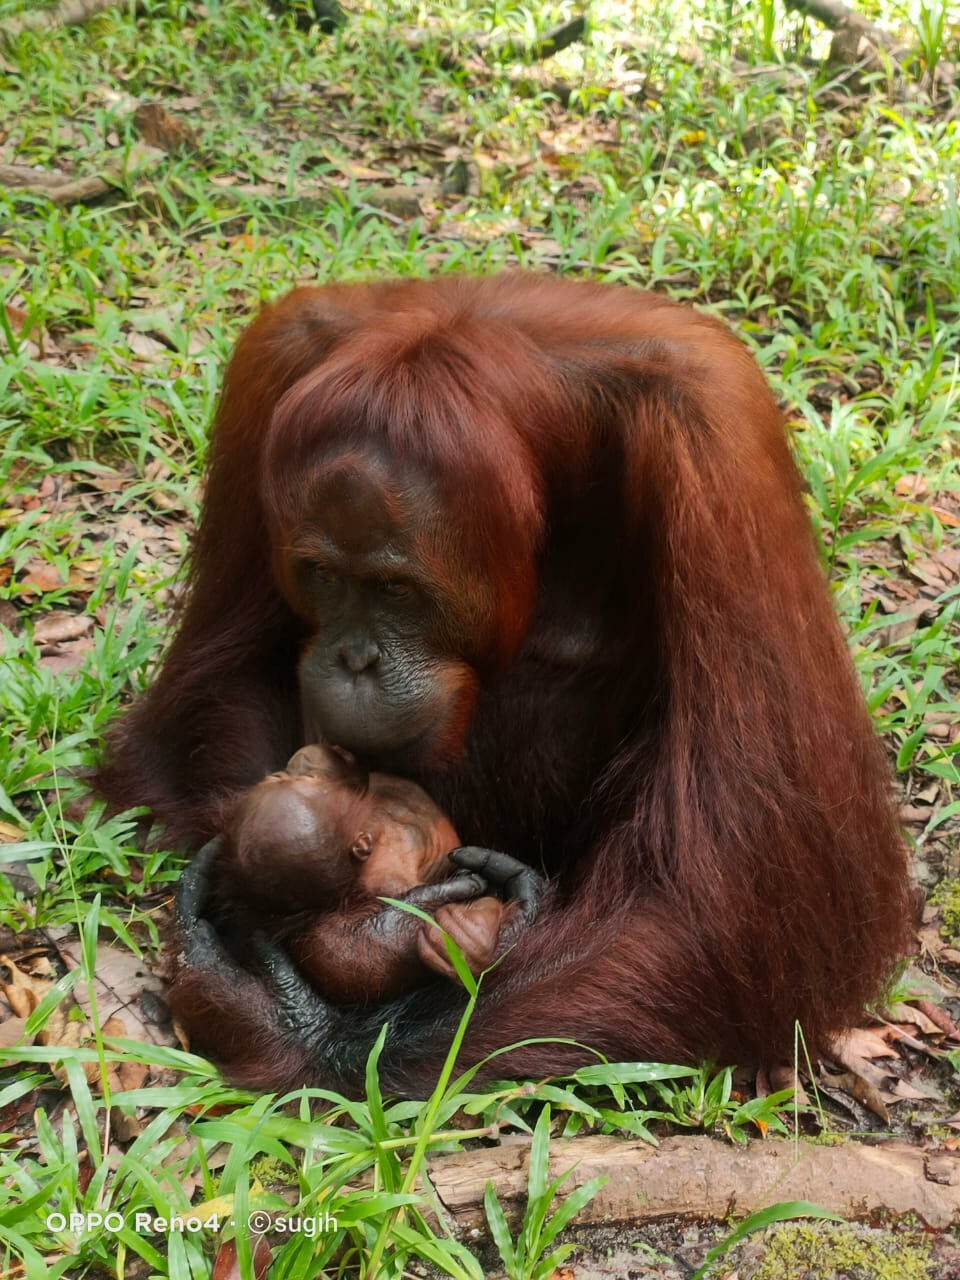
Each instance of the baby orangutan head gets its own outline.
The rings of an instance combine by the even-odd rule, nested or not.
[[[226,832],[228,855],[244,896],[276,914],[332,907],[351,894],[400,897],[414,886],[443,879],[452,871],[446,855],[460,843],[455,830],[422,789],[411,782],[385,774],[364,772],[349,753],[332,746],[308,745],[292,756],[285,770],[268,776],[245,794],[235,810]]]

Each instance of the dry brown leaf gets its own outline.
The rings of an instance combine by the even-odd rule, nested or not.
[[[7,955],[0,955],[0,987],[15,1016],[27,1019],[54,984],[47,978],[36,978],[26,973]]]
[[[131,351],[142,359],[155,360],[167,354],[168,349],[164,344],[149,335],[134,330],[126,334],[127,343]]]
[[[852,1070],[859,1070],[859,1062],[888,1057],[898,1058],[898,1052],[889,1045],[890,1027],[877,1027],[875,1028],[852,1028],[832,1038],[829,1048],[830,1055],[834,1057]]]
[[[950,545],[943,545],[930,552],[930,559],[940,567],[941,573],[951,580],[960,577],[960,546]]]
[[[110,1110],[110,1124],[111,1132],[116,1139],[121,1142],[129,1142],[139,1137],[143,1130],[143,1125],[135,1114],[125,1115],[119,1107],[113,1105]]]
[[[879,1028],[854,1028],[834,1037],[827,1048],[829,1056],[845,1067],[850,1075],[870,1086],[870,1092],[860,1089],[859,1084],[845,1084],[839,1085],[876,1114],[880,1115],[877,1104],[883,1105],[878,1092],[894,1073],[876,1065],[875,1059],[892,1058],[899,1060],[900,1055],[887,1042],[890,1037],[898,1038],[901,1032],[896,1028],[884,1026]]]
[[[94,651],[95,646],[92,638],[83,637],[78,640],[60,647],[47,646],[43,647],[39,665],[45,669],[57,673],[74,670],[82,666],[88,654]]]
[[[9,303],[3,305],[10,328],[16,334],[20,334],[24,331],[29,319],[28,314],[20,308]]]
[[[76,1010],[76,1006],[70,1001],[63,1001],[53,1009],[42,1030],[37,1033],[36,1042],[39,1045],[72,1049],[79,1048],[87,1043],[92,1037],[89,1025],[84,1017],[70,1016],[72,1010]],[[84,1061],[81,1066],[88,1083],[93,1084],[100,1078],[100,1064],[96,1061]],[[65,1067],[55,1061],[50,1068],[54,1076],[64,1084],[68,1083],[68,1076]]]
[[[943,1034],[952,1039],[960,1040],[960,1030],[945,1009],[936,1004],[932,1000],[920,999],[915,1002],[917,1007],[934,1023]]]
[[[17,843],[24,839],[26,832],[13,824],[5,821],[0,820],[0,844],[5,843]]]
[[[386,172],[355,163],[348,159],[340,158],[335,161],[337,169],[358,181],[390,181],[390,175]]]
[[[212,1280],[244,1280],[240,1267],[235,1240],[223,1242],[219,1250],[213,1267]],[[250,1246],[253,1262],[253,1272],[255,1280],[263,1280],[272,1261],[272,1251],[264,1235],[251,1235]]]
[[[146,479],[156,482],[168,479],[172,474],[172,469],[169,464],[160,458],[153,458],[143,467],[143,474]]]
[[[891,1087],[889,1091],[892,1100],[915,1100],[940,1103],[944,1102],[944,1096],[934,1083],[926,1080],[920,1076],[912,1080],[897,1079]]]
[[[759,1070],[756,1079],[756,1091],[759,1096],[765,1097],[774,1092],[779,1092],[786,1089],[794,1089],[797,1106],[802,1108],[810,1105],[809,1098],[791,1063],[780,1063],[769,1068]]]
[[[889,1114],[878,1086],[856,1071],[849,1070],[838,1075],[822,1072],[824,1082],[831,1087],[842,1090],[883,1121],[884,1125],[889,1125]]]
[[[941,1037],[943,1033],[942,1028],[923,1011],[919,1004],[900,1002],[889,1007],[886,1011],[886,1016],[892,1023],[906,1024],[914,1026],[923,1034]]]
[[[119,1034],[148,1043],[172,1044],[176,1041],[166,1028],[146,1020],[140,1007],[140,997],[144,991],[164,992],[164,985],[151,971],[146,961],[137,957],[125,947],[100,944],[96,952],[94,985],[98,1012],[105,1030],[113,1018],[122,1018],[120,1032],[105,1031],[106,1035]],[[77,938],[69,938],[59,944],[59,951],[69,968],[81,967],[81,944]],[[85,983],[79,983],[75,989],[77,1002],[89,1016],[89,994]]]
[[[37,1033],[36,1044],[57,1047],[79,1048],[88,1038],[89,1027],[84,1019],[69,1016],[71,1009],[76,1007],[64,1001],[53,1009],[43,1028]],[[99,1065],[95,1063],[84,1063],[84,1069],[90,1079],[88,1068],[94,1068],[94,1079],[99,1072]]]
[[[84,487],[103,493],[120,492],[130,481],[130,477],[126,476],[119,472],[103,470],[105,471],[84,475],[82,482]]]
[[[26,1018],[13,1016],[0,1023],[0,1048],[12,1048],[23,1039],[25,1032]]]
[[[160,103],[143,103],[136,108],[133,118],[136,126],[146,144],[166,152],[174,152],[184,150],[196,151],[198,147],[197,137],[190,125],[174,116]]]
[[[94,621],[92,617],[63,610],[53,610],[39,617],[34,626],[34,640],[42,645],[53,645],[76,639],[93,631]]]
[[[125,1059],[116,1065],[116,1071],[121,1089],[125,1091],[137,1089],[143,1085],[149,1074],[149,1068],[143,1063],[130,1059]]]
[[[71,565],[66,582],[62,579],[59,572],[55,567],[44,561],[33,561],[28,564],[26,571],[15,585],[15,594],[22,598],[66,588],[73,593],[88,594],[94,589],[100,574],[101,567],[99,561],[76,561]]]
[[[902,822],[906,824],[913,823],[927,823],[933,815],[933,811],[931,807],[927,806],[904,805],[899,808],[899,815]]]
[[[0,1024],[0,1047],[14,1047],[22,1038],[26,1017],[54,984],[51,980],[26,974],[6,957],[0,957],[0,965],[10,970],[11,981],[3,984],[4,992],[19,1015]],[[89,1022],[79,1003],[71,996],[52,1010],[44,1026],[35,1037],[35,1044],[58,1048],[88,1047],[95,1041]],[[141,1086],[149,1073],[142,1063],[127,1060],[107,1067],[107,1078],[111,1091],[118,1093]],[[121,1018],[111,1016],[101,1023],[103,1037],[121,1037],[127,1035],[127,1026]],[[89,1084],[94,1085],[100,1081],[100,1062],[94,1059],[81,1065]],[[55,1062],[50,1067],[56,1078],[65,1084],[67,1080],[66,1070]],[[81,983],[76,990],[81,993],[85,990]],[[38,967],[44,958],[40,956],[37,961]]]
[[[927,559],[923,561],[914,561],[907,566],[907,570],[910,576],[939,590],[946,585],[947,578],[941,566],[934,559]]]
[[[33,562],[21,577],[18,584],[18,594],[22,596],[52,591],[64,585],[59,570],[45,562]]]

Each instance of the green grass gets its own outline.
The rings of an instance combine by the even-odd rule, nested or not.
[[[44,199],[0,190],[0,702],[0,839],[0,860],[22,863],[37,890],[26,896],[0,874],[0,923],[16,930],[74,924],[152,956],[179,857],[138,848],[135,820],[77,808],[106,721],[144,685],[165,640],[224,358],[258,303],[301,281],[525,266],[662,289],[724,315],[750,344],[786,409],[823,551],[865,690],[905,788],[938,788],[922,838],[955,849],[960,809],[960,635],[956,578],[928,591],[920,617],[912,607],[930,556],[958,546],[960,270],[960,127],[922,96],[896,101],[879,80],[847,102],[810,54],[824,51],[816,30],[772,3],[733,11],[722,1],[592,5],[592,37],[537,68],[477,58],[470,32],[502,33],[526,41],[574,14],[574,6],[369,4],[333,38],[300,32],[252,0],[192,5],[144,0],[74,28],[16,38],[0,56],[0,162],[108,176],[114,188],[101,202],[58,209]],[[451,1146],[449,1097],[432,1117],[415,1105],[318,1099],[319,1118],[308,1125],[306,1101],[254,1100],[224,1088],[197,1059],[139,1049],[184,1072],[178,1084],[150,1085],[112,1101],[146,1119],[148,1138],[103,1154],[104,1099],[72,1060],[73,1109],[52,1127],[41,1112],[33,1148],[0,1147],[1,1224],[30,1276],[115,1268],[115,1237],[48,1232],[44,1215],[63,1206],[188,1206],[177,1185],[240,1209],[265,1193],[246,1169],[271,1159],[304,1205],[339,1196],[354,1172],[375,1170],[374,1208],[346,1215],[338,1245],[393,1269],[434,1249],[419,1208],[381,1198],[409,1195],[410,1150]],[[545,1102],[560,1133],[590,1128],[647,1136],[664,1119],[744,1134],[752,1124],[723,1070],[663,1083],[585,1077],[456,1097],[479,1122],[534,1128]],[[881,4],[879,17],[913,35],[925,71],[958,57],[958,31],[936,6]],[[162,101],[195,130],[197,148],[170,155],[145,153],[131,118],[137,101]],[[41,651],[32,628],[54,608],[91,619],[92,648],[65,669]],[[209,1274],[210,1237],[120,1241],[170,1277]],[[289,1241],[273,1275],[320,1275],[331,1241]],[[430,184],[418,216],[394,213],[368,194],[370,183]],[[467,164],[470,195],[442,197],[437,187],[453,159]],[[0,1107],[30,1096],[45,1073],[0,1080]],[[218,1142],[230,1152],[223,1170],[204,1166]],[[0,0],[0,26],[25,5]]]
[[[711,72],[680,62],[671,41],[644,55],[644,93],[624,96],[630,59],[616,48],[623,28],[614,8],[595,10],[593,42],[566,50],[550,64],[577,91],[576,109],[564,109],[548,92],[518,94],[510,66],[444,73],[438,51],[463,49],[457,35],[494,23],[530,39],[538,25],[523,7],[440,10],[432,39],[415,56],[401,34],[421,18],[400,6],[359,14],[338,37],[320,40],[268,19],[256,4],[208,4],[206,17],[159,2],[140,6],[137,23],[119,11],[49,37],[22,36],[7,52],[8,66],[29,68],[29,77],[0,73],[5,160],[115,174],[122,185],[107,203],[58,210],[40,198],[0,199],[0,296],[27,317],[21,329],[6,320],[8,357],[0,373],[1,484],[10,496],[32,492],[43,475],[74,486],[108,468],[126,468],[127,483],[97,499],[105,515],[80,519],[75,507],[8,512],[0,537],[0,593],[13,601],[25,631],[4,641],[0,680],[9,729],[3,740],[2,817],[57,854],[37,869],[50,888],[36,902],[38,923],[59,919],[55,867],[68,849],[84,881],[95,825],[62,823],[50,793],[72,798],[71,770],[90,763],[104,723],[119,701],[138,689],[166,631],[159,612],[176,558],[119,557],[110,535],[110,510],[161,523],[172,506],[191,514],[223,357],[258,301],[298,281],[525,264],[662,288],[718,309],[748,338],[787,407],[843,615],[852,629],[861,676],[903,765],[956,786],[956,743],[925,739],[930,713],[957,720],[957,602],[946,592],[907,644],[883,644],[883,627],[859,588],[874,543],[895,547],[908,564],[955,531],[942,526],[931,502],[913,502],[893,489],[898,476],[922,474],[930,494],[957,489],[958,202],[950,174],[960,169],[958,129],[919,102],[891,106],[881,92],[842,114],[811,70],[803,92],[782,92],[774,78],[733,74],[725,23],[699,36]],[[429,203],[423,218],[403,219],[365,205],[357,166],[391,180],[437,179],[454,152],[475,169],[477,196]],[[30,619],[63,604],[94,618],[96,650],[78,672],[49,674],[29,641]],[[130,114],[136,98],[179,102],[200,150],[143,163]],[[24,597],[17,580],[39,560],[68,580],[71,565],[83,564],[96,585],[80,598],[67,586]],[[677,44],[684,38],[681,9],[638,14],[640,37],[670,20]],[[761,31],[734,28],[733,44],[760,59]],[[130,348],[145,333],[155,341],[149,360]],[[826,383],[835,401],[828,407],[814,393]],[[167,524],[184,541],[187,519]]]
[[[55,1128],[42,1109],[36,1112],[36,1140],[26,1149],[0,1142],[0,1249],[25,1262],[29,1276],[84,1274],[133,1254],[169,1277],[208,1274],[210,1242],[234,1239],[247,1264],[257,1236],[243,1224],[293,1218],[316,1225],[288,1233],[274,1221],[272,1277],[320,1277],[345,1257],[361,1277],[399,1277],[410,1260],[423,1259],[459,1280],[483,1280],[477,1261],[450,1232],[447,1216],[426,1175],[428,1155],[459,1150],[471,1139],[495,1137],[504,1124],[532,1132],[526,1117],[536,1113],[530,1156],[529,1197],[515,1244],[492,1188],[485,1198],[492,1234],[513,1280],[547,1276],[571,1250],[566,1244],[546,1255],[559,1233],[605,1181],[589,1179],[556,1205],[557,1192],[573,1170],[548,1183],[546,1173],[552,1111],[560,1114],[559,1133],[572,1133],[585,1122],[602,1132],[624,1132],[656,1140],[647,1126],[653,1122],[722,1127],[729,1136],[745,1141],[744,1126],[762,1125],[784,1132],[778,1111],[788,1100],[783,1093],[741,1107],[730,1100],[729,1074],[661,1064],[594,1064],[565,1080],[470,1090],[475,1068],[455,1077],[453,1067],[479,988],[457,953],[470,998],[432,1096],[424,1102],[390,1102],[381,1095],[377,1070],[383,1034],[368,1058],[364,1098],[352,1102],[320,1089],[254,1098],[224,1085],[210,1066],[195,1055],[128,1040],[98,1037],[95,1045],[71,1051],[37,1046],[15,1051],[20,1062],[58,1063],[70,1090],[71,1107],[59,1113]],[[177,1072],[177,1082],[111,1091],[109,1070],[119,1063]],[[89,980],[95,969],[100,916],[97,902],[83,921],[83,969],[70,976]],[[44,1081],[29,1069],[0,1089],[0,1108],[12,1107]],[[108,1135],[118,1116],[141,1115],[139,1133],[120,1148]],[[28,1022],[28,1032],[41,1027],[70,983],[61,985]],[[459,1112],[468,1125],[450,1123]],[[93,1065],[93,1085],[83,1066]]]

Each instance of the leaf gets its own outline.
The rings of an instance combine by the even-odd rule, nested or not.
[[[528,1192],[530,1199],[542,1196],[546,1189],[549,1151],[551,1111],[548,1103],[543,1109],[536,1123],[530,1150],[528,1179]]]
[[[368,1055],[365,1071],[365,1094],[370,1114],[370,1126],[373,1137],[379,1143],[387,1139],[388,1133],[378,1075],[378,1063],[385,1041],[388,1028],[385,1023]]]
[[[540,1245],[542,1249],[548,1248],[556,1237],[574,1218],[609,1180],[606,1176],[598,1176],[589,1180],[570,1194],[554,1214],[550,1218],[540,1237]]]
[[[908,768],[914,759],[918,748],[923,741],[927,734],[927,727],[926,723],[921,723],[903,742],[900,747],[896,759],[896,768],[899,773]]]
[[[888,1042],[890,1028],[853,1028],[833,1037],[828,1046],[829,1055],[853,1070],[861,1070],[864,1064],[878,1058],[899,1057],[898,1053]]]
[[[424,1196],[414,1193],[381,1193],[367,1197],[352,1196],[337,1212],[337,1220],[339,1225],[352,1225],[370,1218],[379,1218],[391,1212],[395,1209],[424,1203]]]
[[[513,1271],[516,1261],[514,1246],[508,1225],[502,1208],[494,1190],[492,1182],[488,1180],[484,1193],[484,1207],[490,1231],[504,1265],[508,1272]]]
[[[212,1272],[212,1280],[248,1280],[241,1267],[236,1240],[232,1239],[223,1243],[218,1251]],[[272,1251],[264,1235],[258,1234],[250,1241],[250,1251],[252,1258],[252,1268],[254,1280],[264,1280],[273,1258]]]
[[[904,1002],[899,1002],[888,1007],[885,1011],[886,1018],[891,1022],[915,1026],[922,1034],[941,1038],[944,1032],[940,1025],[932,1020],[918,1005]]]
[[[572,1073],[571,1078],[583,1084],[603,1085],[637,1083],[646,1083],[659,1080],[685,1078],[691,1078],[697,1075],[697,1069],[671,1064],[640,1062],[623,1063],[592,1064],[578,1069]]]
[[[825,1070],[822,1074],[824,1087],[828,1086],[841,1090],[881,1119],[885,1125],[890,1125],[889,1115],[878,1085],[851,1069],[838,1075],[830,1075]]]

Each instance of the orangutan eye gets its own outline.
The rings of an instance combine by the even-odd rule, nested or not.
[[[342,579],[338,573],[326,563],[318,562],[308,553],[295,554],[291,557],[293,570],[297,581],[304,590],[319,589],[325,590],[339,584]]]
[[[381,591],[392,598],[399,599],[408,599],[412,597],[414,593],[414,588],[407,582],[399,580],[384,581],[381,585]]]

